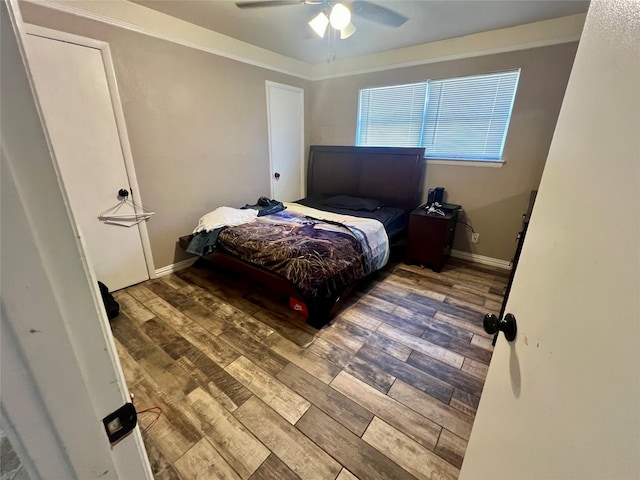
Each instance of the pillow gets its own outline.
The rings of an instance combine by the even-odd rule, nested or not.
[[[238,209],[224,206],[216,209],[208,213],[200,218],[197,226],[192,233],[198,233],[204,231],[210,231],[225,226],[234,226],[254,221],[259,211],[251,209]]]
[[[337,208],[342,208],[352,210],[373,211],[385,205],[378,200],[344,195],[338,195],[326,199],[323,203],[325,205]]]

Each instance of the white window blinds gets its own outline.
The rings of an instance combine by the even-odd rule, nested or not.
[[[427,82],[413,84],[366,89],[360,90],[358,125],[358,134],[357,145],[368,146],[396,146],[419,147],[423,132]]]
[[[516,91],[520,70],[506,72],[440,80],[432,80],[415,84],[365,89],[360,91],[357,137],[357,144],[364,146],[425,146],[425,156],[431,158],[488,161],[501,161],[503,149]]]

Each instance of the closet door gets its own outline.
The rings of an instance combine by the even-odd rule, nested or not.
[[[97,277],[113,291],[149,279],[148,261],[143,244],[141,225],[124,226],[105,223],[98,218],[100,213],[117,205],[119,201],[118,193],[121,188],[133,193],[128,197],[140,203],[137,188],[133,190],[125,164],[123,145],[114,110],[112,94],[101,49],[29,34],[26,39],[27,53],[40,103],[73,215],[85,245],[89,260]],[[134,213],[132,206],[124,205],[119,213]]]
[[[273,82],[266,81],[269,146],[271,177],[271,197],[281,201],[294,201],[304,197],[304,93],[303,89]]]

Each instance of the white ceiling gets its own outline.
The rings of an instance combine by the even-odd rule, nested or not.
[[[263,8],[239,9],[232,0],[129,0],[138,4],[240,40],[310,64],[324,63],[335,53],[336,59],[373,53],[527,23],[586,12],[590,1],[574,0],[378,0],[371,2],[393,10],[407,17],[408,21],[398,28],[388,27],[354,15],[353,22],[357,29],[355,34],[344,40],[337,40],[333,44],[316,36],[307,23],[315,15],[327,6],[299,4]]]

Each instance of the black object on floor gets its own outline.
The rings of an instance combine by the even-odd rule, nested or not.
[[[110,320],[118,316],[120,310],[120,306],[113,296],[109,291],[108,287],[101,282],[99,280],[98,283],[107,315]]]

